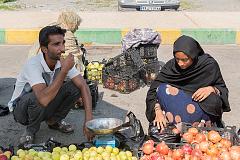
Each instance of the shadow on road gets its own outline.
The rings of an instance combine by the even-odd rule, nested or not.
[[[82,127],[84,120],[85,115],[83,109],[72,109],[66,117],[66,121],[70,123],[74,126],[75,130],[73,134],[65,134],[54,130],[50,130],[47,126],[45,122],[42,122],[41,127],[38,133],[36,134],[35,143],[41,143],[47,141],[51,136],[55,140],[60,142],[64,144],[79,143],[85,142],[87,141],[83,134],[83,127]],[[17,147],[19,138],[24,131],[25,127],[19,124],[14,121],[12,113],[9,114],[0,118],[0,144],[6,147],[10,144]],[[102,98],[104,94],[102,91],[100,94],[100,99],[96,108],[93,112],[94,118],[109,117],[119,118],[124,121],[128,111],[120,108],[105,101]],[[0,80],[0,86],[1,90],[0,93],[1,103],[6,104],[10,100],[13,90],[13,86],[15,82],[15,79],[4,78]]]

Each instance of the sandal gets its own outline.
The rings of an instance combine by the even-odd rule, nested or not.
[[[34,134],[27,133],[26,131],[22,134],[24,135],[20,135],[22,136],[20,137],[18,146],[21,148],[25,146],[25,145],[32,144],[33,144],[34,140],[34,136],[35,138]]]
[[[74,132],[73,126],[70,124],[69,124],[66,122],[62,120],[63,121],[57,122],[56,123],[52,125],[48,125],[49,128],[52,129],[57,130],[64,133],[70,133]]]

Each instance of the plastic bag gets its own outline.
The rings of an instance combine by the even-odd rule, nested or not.
[[[161,132],[160,131],[157,127],[158,126],[154,126],[153,123],[150,123],[149,126],[148,133],[151,138],[152,139],[156,142],[161,142],[163,141],[167,143],[179,143],[181,139],[180,133],[178,134],[173,133],[172,129],[176,128],[176,126],[172,124],[168,124],[166,128]]]
[[[129,127],[124,127],[126,128],[119,131],[114,134],[119,140],[120,142],[120,146],[118,147],[124,150],[128,150],[132,151],[134,156],[137,156],[138,152],[138,150],[143,143],[145,138],[145,136],[140,120],[137,119],[135,115],[131,112],[130,111],[127,115],[128,119],[129,117],[129,122],[127,122],[128,126]]]
[[[9,114],[9,108],[6,106],[0,105],[0,116],[4,116],[8,114]]]

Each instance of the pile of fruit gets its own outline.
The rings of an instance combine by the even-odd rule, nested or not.
[[[212,130],[208,132],[199,132],[197,128],[189,128],[187,132],[182,135],[183,140],[187,142],[181,144],[177,147],[171,148],[164,142],[158,143],[160,144],[155,144],[155,142],[151,140],[145,142],[141,148],[144,154],[141,158],[141,160],[240,160],[240,146],[233,146],[229,140],[222,138],[220,134],[216,131]]]
[[[110,146],[106,146],[105,148],[101,147],[95,148],[97,147],[85,148],[82,150],[78,150],[76,146],[75,145],[71,145],[67,148],[68,147],[55,147],[52,152],[44,152],[42,151],[38,152],[33,149],[27,150],[29,151],[20,149],[17,151],[17,155],[13,156],[12,156],[11,160],[137,160],[137,158],[133,156],[131,152],[129,151],[120,151],[117,147],[113,148]]]
[[[100,84],[102,83],[102,70],[104,66],[105,65],[96,61],[93,62],[90,62],[87,66],[87,76],[89,80],[96,81]]]
[[[4,151],[0,149],[0,160],[6,160],[10,159],[10,158],[12,154],[10,151]]]

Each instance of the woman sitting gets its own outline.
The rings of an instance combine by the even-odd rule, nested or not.
[[[152,84],[147,94],[146,103],[147,106],[146,111],[146,115],[149,122],[153,122],[159,129],[163,129],[166,125],[167,122],[176,124],[181,122],[190,123],[194,126],[204,125],[205,126],[210,126],[215,123],[219,127],[223,127],[221,121],[223,112],[229,112],[230,108],[228,100],[228,90],[224,81],[218,64],[216,60],[208,54],[205,53],[197,41],[190,37],[183,35],[176,40],[174,44],[173,53],[174,58],[168,61]]]

